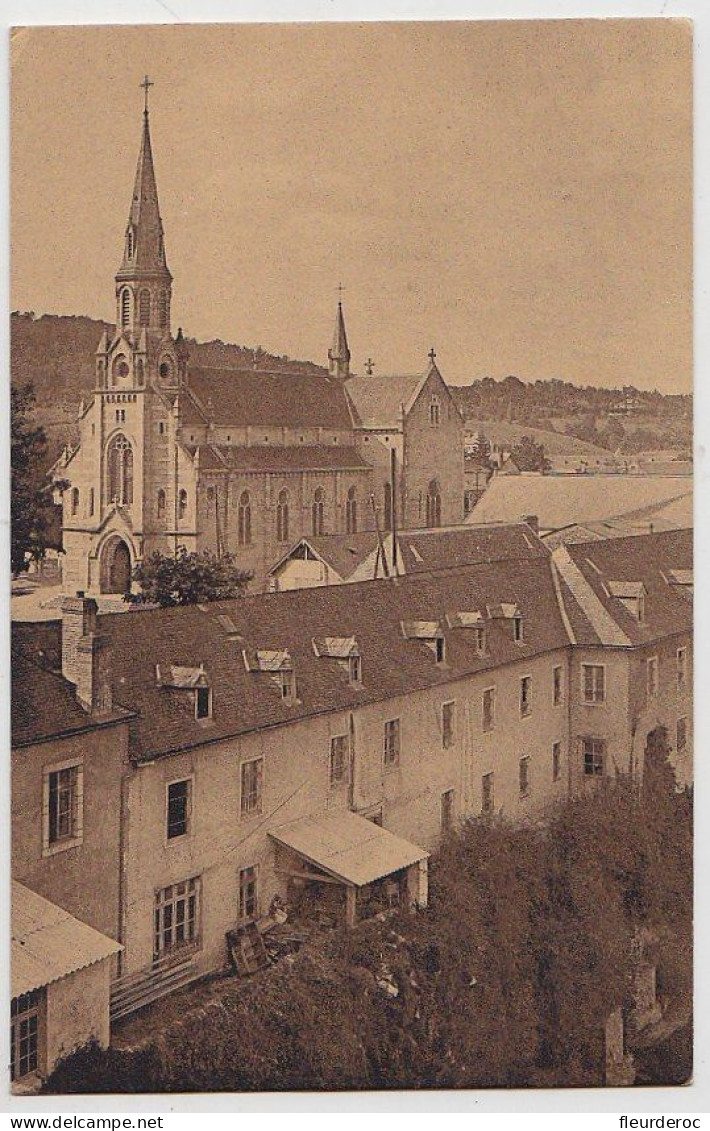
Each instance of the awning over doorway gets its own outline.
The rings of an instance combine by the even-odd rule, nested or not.
[[[327,874],[348,885],[360,887],[392,874],[428,858],[429,853],[421,847],[399,837],[361,816],[349,811],[339,811],[322,816],[303,819],[272,831],[270,835],[278,843],[290,849]]]

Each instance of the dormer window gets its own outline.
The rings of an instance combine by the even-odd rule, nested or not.
[[[268,674],[277,686],[282,700],[286,703],[292,704],[297,701],[297,686],[295,673],[290,653],[285,649],[264,649],[248,650],[244,649],[242,654],[247,671],[254,674]]]
[[[348,637],[322,637],[313,639],[313,649],[318,658],[335,660],[347,672],[350,685],[358,687],[362,685],[362,662],[356,639],[353,635]]]
[[[641,624],[645,623],[646,615],[646,589],[642,581],[608,581],[608,590],[611,596],[620,601],[637,620]]]
[[[441,622],[437,621],[404,621],[400,624],[405,639],[418,640],[426,644],[433,653],[437,664],[445,663],[446,647]]]
[[[197,720],[211,718],[211,689],[206,686],[196,688],[195,699],[195,716]]]
[[[443,664],[445,660],[445,640],[443,636],[437,636],[435,643],[436,664]]]
[[[513,617],[513,633],[515,642],[522,642],[523,638],[523,623],[521,614],[518,614]]]
[[[485,655],[487,647],[487,634],[484,614],[478,610],[472,611],[460,611],[452,614],[448,614],[446,620],[451,629],[466,629],[471,631],[475,650],[478,655]]]

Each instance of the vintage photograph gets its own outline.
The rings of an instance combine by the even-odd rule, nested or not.
[[[693,665],[692,23],[669,19],[18,27],[11,30],[11,996],[9,1089],[16,1095],[603,1087],[683,1084],[692,1080]]]

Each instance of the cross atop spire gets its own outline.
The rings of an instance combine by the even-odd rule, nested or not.
[[[428,353],[428,358],[433,366],[437,355],[433,346]]]
[[[145,100],[144,105],[144,113],[147,118],[148,114],[148,96],[149,88],[155,84],[149,79],[148,75],[145,75],[143,81],[139,86],[144,89],[144,96]]]
[[[375,361],[369,356],[364,363],[365,371],[367,375],[372,375],[375,367]]]
[[[336,288],[338,292],[339,298],[339,302],[342,302],[342,292],[346,289],[342,282],[339,282],[337,288]]]

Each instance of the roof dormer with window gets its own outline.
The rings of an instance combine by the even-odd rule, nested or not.
[[[279,691],[281,699],[286,703],[293,704],[297,702],[297,687],[294,666],[290,652],[286,649],[254,649],[242,651],[246,670],[253,674],[264,674],[268,675]]]
[[[343,670],[347,672],[349,684],[355,687],[362,687],[362,660],[355,636],[341,637],[329,637],[314,638],[312,643],[315,654],[318,658],[335,660]]]
[[[646,622],[646,609],[647,591],[643,581],[607,581],[607,588],[611,596],[620,601],[641,625]]]
[[[402,621],[401,626],[404,637],[409,640],[419,640],[426,644],[434,656],[437,664],[444,664],[446,660],[446,643],[441,622],[437,621],[411,620],[413,621]]]
[[[171,664],[166,667],[156,664],[156,682],[159,687],[184,692],[192,698],[194,709],[194,717],[199,722],[205,722],[212,719],[212,690],[209,678],[202,663],[197,667]]]
[[[479,610],[459,611],[455,613],[447,614],[446,621],[449,627],[453,629],[465,629],[472,636],[476,651],[478,655],[485,655],[487,651],[487,641],[486,618],[485,614]]]

